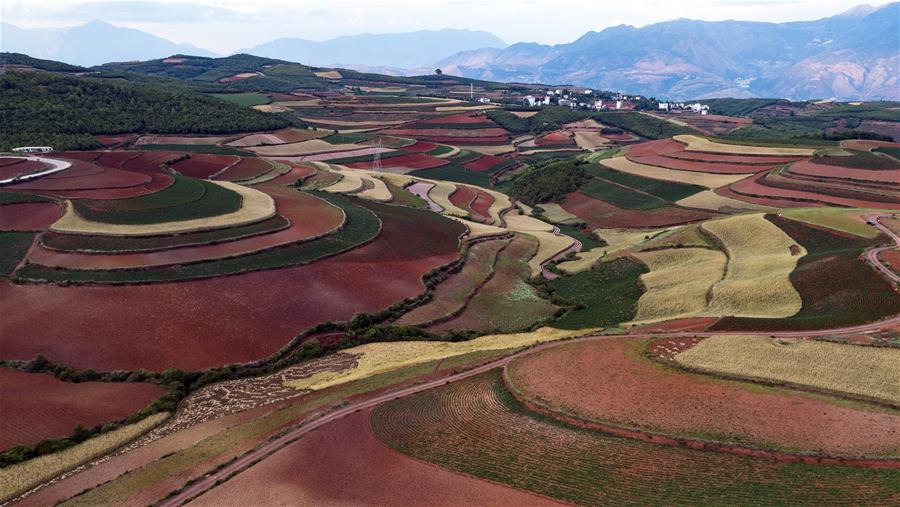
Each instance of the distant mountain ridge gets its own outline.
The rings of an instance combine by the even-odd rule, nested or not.
[[[760,97],[864,99],[900,99],[900,2],[878,7],[860,6],[837,16],[809,22],[775,23],[733,21],[711,22],[681,19],[638,28],[622,25],[587,33],[572,43],[551,46],[532,43],[518,43],[501,50],[493,48],[465,51],[436,63],[446,73],[487,80],[578,84],[602,89],[619,90],[672,99],[720,97]]]
[[[95,21],[80,26],[57,29],[23,29],[5,22],[0,23],[0,46],[4,52],[22,53],[38,58],[54,60],[82,66],[91,66],[116,61],[146,60],[168,56],[173,54],[184,53],[200,56],[217,56],[210,51],[188,44],[177,44],[160,37],[135,29],[119,27],[100,21]]]
[[[240,52],[254,55],[288,60],[315,66],[331,66],[412,69],[431,65],[435,62],[461,51],[486,48],[505,48],[508,44],[489,32],[455,29],[443,29],[387,34],[366,34],[339,37],[320,42],[297,38],[280,38]]]

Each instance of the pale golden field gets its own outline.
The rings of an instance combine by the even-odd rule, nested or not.
[[[462,149],[489,155],[499,155],[511,152],[515,149],[511,144],[507,144],[503,145],[494,145],[472,146],[458,145]]]
[[[541,272],[541,265],[554,257],[574,244],[574,239],[565,235],[557,235],[552,232],[554,226],[516,211],[507,213],[504,217],[508,229],[530,235],[536,238],[539,243],[538,250],[528,263],[531,270],[531,276],[538,276]]]
[[[598,148],[602,147],[608,143],[608,139],[602,136],[600,132],[592,131],[576,131],[574,134],[574,138],[576,145],[580,148],[591,151],[595,150]]]
[[[126,236],[142,236],[190,232],[235,226],[257,222],[271,217],[277,212],[274,201],[269,195],[249,187],[225,181],[213,181],[213,183],[240,194],[242,199],[241,207],[235,212],[213,217],[171,222],[135,225],[102,223],[88,220],[78,215],[70,201],[66,201],[66,213],[51,226],[50,230],[63,233]]]
[[[537,111],[510,111],[511,114],[520,118],[528,118],[533,116],[537,114],[539,112]]]
[[[676,204],[685,207],[696,208],[717,211],[725,209],[757,211],[775,211],[775,208],[750,203],[722,196],[717,194],[711,190],[706,190],[677,201]]]
[[[900,349],[850,345],[811,340],[795,340],[776,339],[760,336],[741,336],[723,335],[706,339],[675,357],[677,362],[686,366],[710,372],[782,382],[786,382],[869,397],[900,404]]]
[[[289,112],[292,110],[285,106],[277,104],[265,104],[255,105],[251,108],[261,112],[268,113],[276,113]]]
[[[275,105],[282,106],[288,108],[294,108],[313,107],[318,105],[322,102],[320,98],[312,98],[310,99],[299,100],[283,101],[279,101],[272,104]]]
[[[650,272],[643,274],[640,278],[646,289],[638,301],[634,322],[649,322],[689,316],[706,309],[708,292],[724,275],[727,259],[724,253],[706,248],[678,248],[638,253],[633,255],[650,268]]]
[[[574,224],[583,222],[577,216],[567,211],[559,205],[555,203],[544,203],[539,206],[544,210],[543,215],[548,220],[553,223],[562,224]]]
[[[405,87],[396,87],[392,86],[380,87],[365,86],[361,86],[360,90],[364,92],[375,93],[403,93],[409,89]]]
[[[698,185],[712,189],[722,187],[743,179],[749,175],[741,174],[717,174],[692,171],[684,171],[669,169],[632,162],[623,156],[599,161],[601,164],[613,169],[626,173],[653,179]]]
[[[159,424],[168,417],[169,413],[158,413],[145,418],[138,422],[92,438],[60,452],[34,458],[25,462],[0,469],[0,501],[6,501],[19,495],[34,487],[86,462],[103,455],[131,441]]]
[[[766,219],[763,214],[733,216],[726,219],[709,221],[702,224],[702,228],[716,237],[724,246],[729,259],[725,278],[713,287],[711,300],[706,311],[706,315],[766,318],[780,318],[792,316],[800,310],[802,302],[799,294],[790,282],[789,275],[806,251],[784,232]],[[796,255],[792,254],[791,247],[795,247]]]
[[[567,273],[576,273],[588,270],[605,255],[612,255],[617,252],[633,247],[678,229],[680,227],[673,227],[649,231],[645,230],[613,229],[595,229],[593,232],[607,243],[608,245],[577,253],[575,260],[567,261],[558,264],[556,267]]]
[[[352,144],[332,144],[320,139],[313,139],[305,141],[276,145],[267,145],[248,148],[261,156],[278,156],[301,155],[330,152],[359,150],[368,148],[368,147]]]
[[[286,386],[302,390],[318,390],[412,365],[469,353],[490,350],[499,350],[530,346],[544,342],[557,340],[587,334],[597,330],[561,330],[545,327],[532,332],[483,336],[470,341],[458,342],[429,342],[425,341],[405,342],[372,343],[351,348],[342,352],[361,355],[356,366],[340,372],[324,371],[307,378],[285,383]]]
[[[469,231],[467,237],[472,238],[501,235],[508,231],[504,228],[471,221],[455,216],[448,216],[452,219],[461,223],[466,226]]]
[[[337,80],[342,79],[342,75],[338,71],[334,70],[328,70],[326,71],[322,71],[314,72],[315,76],[326,79],[332,79]]]
[[[364,170],[351,169],[337,164],[329,164],[321,162],[313,162],[318,169],[326,169],[339,174],[343,177],[333,185],[323,188],[324,191],[331,193],[351,193],[358,197],[379,202],[388,202],[392,200],[393,196],[382,179],[373,175],[370,171]]]
[[[746,155],[796,156],[812,156],[816,149],[802,148],[790,148],[736,145],[717,143],[701,137],[692,135],[677,135],[672,139],[687,145],[687,151],[697,151],[715,153]]]
[[[873,214],[877,211],[858,208],[831,208],[820,207],[816,208],[790,208],[781,210],[780,214],[784,217],[845,232],[867,238],[876,238],[880,232],[875,228],[866,224],[864,217],[869,214]]]

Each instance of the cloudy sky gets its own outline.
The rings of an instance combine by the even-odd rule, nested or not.
[[[121,0],[99,1],[57,0],[0,0],[0,19],[24,28],[69,26],[97,20],[144,30],[176,42],[187,42],[219,53],[226,54],[280,37],[299,37],[314,40],[324,40],[336,36],[363,33],[383,33],[446,28],[463,28],[490,31],[508,43],[526,41],[552,44],[572,41],[585,32],[625,23],[636,26],[678,18],[713,20],[735,19],[778,22],[816,19],[840,13],[857,5],[861,0],[693,0],[638,0],[618,1],[602,0],[231,0],[202,0],[194,2],[179,0]]]

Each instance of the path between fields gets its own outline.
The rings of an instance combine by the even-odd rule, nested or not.
[[[51,174],[62,171],[69,168],[71,163],[59,160],[35,156],[28,156],[26,157],[4,157],[7,158],[21,158],[30,161],[34,161],[44,163],[50,165],[50,168],[39,172],[22,175],[2,180],[0,180],[0,185],[3,185],[13,183],[19,183]]]
[[[625,336],[636,338],[667,338],[709,337],[728,334],[748,336],[755,333],[741,332],[697,332],[682,331],[678,332],[640,333],[620,335],[596,335],[568,340],[547,342],[502,358],[489,362],[466,371],[380,395],[347,405],[311,421],[305,422],[284,434],[256,448],[220,469],[205,476],[175,495],[159,503],[159,507],[174,507],[183,505],[283,448],[315,430],[331,422],[358,411],[378,405],[385,402],[404,397],[474,376],[506,365],[518,358],[560,345],[588,341],[618,338]],[[813,331],[788,331],[762,333],[766,336],[781,337],[803,337],[858,333],[879,330],[900,325],[900,314],[890,319],[868,324],[836,329]],[[891,233],[892,237],[900,244],[900,237]]]
[[[871,220],[874,226],[893,240],[895,244],[891,246],[882,247],[870,249],[866,253],[866,257],[870,263],[883,273],[886,277],[895,283],[900,285],[900,276],[889,267],[884,265],[878,258],[878,254],[883,251],[900,248],[900,236],[882,224],[879,220],[883,217],[890,216],[885,214],[866,217],[867,221]]]

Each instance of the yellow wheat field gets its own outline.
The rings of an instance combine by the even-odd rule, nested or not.
[[[617,252],[633,247],[670,233],[680,227],[673,227],[655,230],[602,229],[597,229],[593,231],[598,237],[605,241],[607,245],[598,247],[576,254],[576,259],[559,263],[556,268],[572,274],[588,270],[605,255],[612,255]]]
[[[555,203],[546,203],[539,205],[543,210],[543,216],[552,223],[563,224],[570,224],[581,223],[582,221],[579,217],[567,211],[559,205]]]
[[[137,225],[104,223],[88,220],[78,215],[70,201],[66,201],[66,213],[50,227],[51,231],[75,234],[109,235],[122,236],[140,236],[189,232],[237,226],[257,222],[274,216],[276,212],[274,200],[267,194],[245,186],[225,181],[210,181],[213,183],[240,194],[242,199],[240,209],[234,212],[212,217],[179,221]]]
[[[756,146],[734,145],[714,142],[698,136],[690,135],[677,135],[672,138],[687,146],[687,151],[699,151],[703,152],[744,155],[799,156],[812,156],[816,149],[802,148],[789,148]]]
[[[689,367],[711,372],[791,383],[870,397],[900,404],[900,349],[860,346],[809,340],[788,340],[757,336],[738,336],[724,335],[707,338],[674,358],[677,362]]]
[[[341,73],[335,70],[328,70],[326,71],[320,71],[314,72],[315,76],[326,79],[338,80],[342,79]]]
[[[608,139],[602,136],[599,132],[593,131],[576,131],[574,134],[574,138],[576,145],[580,148],[592,151],[604,146],[608,143]]]
[[[554,227],[547,223],[516,211],[507,213],[504,217],[508,229],[530,235],[536,238],[539,243],[538,250],[528,263],[531,270],[531,276],[538,276],[541,272],[541,265],[563,251],[571,247],[574,243],[574,239],[565,235],[557,235],[552,232]]]
[[[324,191],[332,193],[351,193],[361,198],[381,202],[388,202],[392,200],[393,196],[382,179],[373,175],[370,171],[357,169],[351,169],[340,165],[318,162],[316,164],[317,168],[324,168],[342,175],[341,179],[333,185],[323,188]]]
[[[452,219],[461,223],[467,227],[468,231],[467,238],[475,238],[500,235],[507,233],[507,230],[501,227],[475,222],[454,216],[448,216]]]
[[[267,145],[248,148],[258,154],[264,156],[283,156],[342,151],[350,151],[363,149],[367,149],[368,147],[352,144],[332,144],[326,141],[319,139],[313,139],[305,141],[276,145]]]
[[[796,208],[784,209],[780,211],[781,215],[790,219],[822,226],[867,238],[874,238],[878,236],[879,230],[867,224],[864,217],[877,211],[858,208],[834,208],[818,207],[816,208]]]
[[[690,316],[706,309],[708,292],[724,275],[727,260],[725,254],[719,251],[705,248],[678,248],[638,253],[634,256],[649,266],[650,272],[643,274],[640,278],[646,289],[637,302],[637,310],[634,322],[649,322]]]
[[[676,202],[679,206],[717,211],[725,209],[757,211],[774,211],[775,208],[750,203],[722,196],[711,190],[706,190],[692,195]]]
[[[725,278],[713,287],[711,301],[706,311],[707,315],[767,318],[783,318],[796,314],[801,308],[802,301],[799,294],[790,282],[789,275],[806,251],[784,232],[769,221],[761,214],[735,216],[721,220],[708,221],[701,225],[702,229],[716,237],[726,250],[728,262]]]
[[[501,350],[529,346],[544,342],[557,340],[587,334],[597,330],[561,330],[545,327],[532,332],[483,336],[473,340],[461,342],[394,342],[372,343],[351,348],[342,352],[350,354],[359,354],[358,362],[355,367],[339,372],[323,371],[304,379],[287,382],[286,386],[302,390],[318,390],[413,365],[464,354],[490,350]]]
[[[713,189],[728,185],[747,177],[745,174],[717,174],[692,171],[681,171],[642,164],[631,161],[624,157],[617,157],[600,161],[601,164],[621,172],[653,179],[697,185]]]
[[[158,413],[145,418],[138,422],[94,437],[62,451],[32,459],[25,462],[0,469],[0,501],[6,501],[19,495],[40,484],[84,463],[108,453],[143,434],[160,423],[168,417],[169,413]]]

